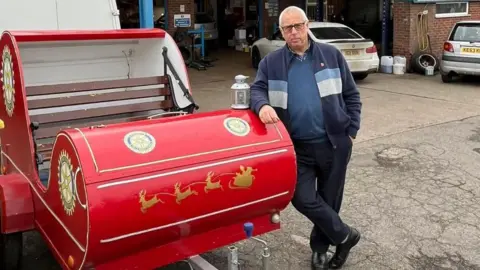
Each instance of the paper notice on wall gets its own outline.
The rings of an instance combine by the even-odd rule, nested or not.
[[[268,3],[269,11],[269,13],[268,13],[270,17],[274,17],[278,16],[278,9],[279,5],[278,0],[267,0],[269,1],[266,4]]]

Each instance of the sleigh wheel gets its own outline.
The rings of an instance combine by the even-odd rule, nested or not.
[[[21,266],[23,248],[22,247],[22,232],[10,234],[0,234],[0,269],[5,270],[19,270]]]

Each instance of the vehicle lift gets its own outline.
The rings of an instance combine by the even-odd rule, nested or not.
[[[213,67],[213,64],[211,64],[212,60],[206,57],[205,56],[205,46],[204,31],[204,27],[203,25],[197,30],[187,30],[187,34],[191,37],[191,58],[189,62],[187,63],[188,67],[195,68],[198,70],[206,70],[206,67]],[[196,58],[195,48],[200,48],[200,51],[201,57],[198,61]],[[195,44],[195,41],[197,37],[197,35],[199,35],[201,40],[200,44]]]

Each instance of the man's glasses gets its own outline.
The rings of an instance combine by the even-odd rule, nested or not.
[[[303,29],[305,28],[306,22],[304,21],[305,22],[293,24],[281,27],[284,32],[289,33],[293,30],[294,27],[296,31],[304,30]]]

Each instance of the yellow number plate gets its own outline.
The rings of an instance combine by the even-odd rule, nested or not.
[[[360,55],[360,50],[342,50],[343,54],[347,56],[356,56]]]
[[[480,48],[468,47],[462,47],[461,50],[462,53],[467,53],[480,54]]]

